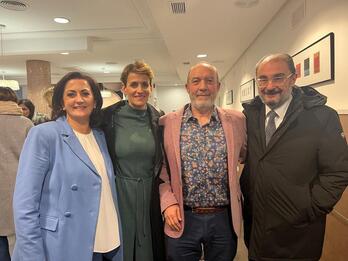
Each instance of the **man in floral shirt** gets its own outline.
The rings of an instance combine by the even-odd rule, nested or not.
[[[169,113],[161,118],[160,123],[164,129],[164,146],[167,160],[161,174],[163,182],[160,186],[161,207],[165,220],[165,230],[167,242],[167,254],[169,260],[189,260],[196,261],[202,256],[202,243],[206,260],[233,260],[236,253],[237,237],[240,232],[241,220],[241,196],[236,169],[239,160],[244,158],[246,142],[245,119],[242,113],[227,109],[218,108],[214,104],[220,85],[216,68],[208,63],[203,62],[192,67],[189,72],[186,86],[191,102],[176,112]]]

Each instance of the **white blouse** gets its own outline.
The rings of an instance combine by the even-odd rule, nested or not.
[[[118,220],[115,205],[113,199],[108,176],[107,175],[104,159],[92,131],[88,134],[82,134],[74,131],[81,144],[97,171],[101,178],[102,183],[101,190],[100,204],[95,239],[94,248],[94,252],[105,253],[113,250],[120,246],[120,237]]]

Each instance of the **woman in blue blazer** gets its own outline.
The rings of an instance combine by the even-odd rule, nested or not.
[[[123,256],[121,241],[121,226],[118,213],[114,175],[112,163],[109,156],[104,135],[101,131],[95,128],[102,104],[102,99],[97,85],[92,78],[78,72],[72,72],[63,77],[54,88],[52,117],[53,121],[39,125],[31,129],[24,145],[20,159],[14,195],[14,210],[16,233],[17,239],[13,257],[13,261],[95,261],[104,260],[121,261]]]

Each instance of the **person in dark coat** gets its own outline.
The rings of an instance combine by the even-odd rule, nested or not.
[[[348,152],[347,145],[338,116],[336,111],[325,105],[327,99],[312,87],[295,87],[296,73],[292,57],[286,54],[274,54],[261,58],[256,67],[256,81],[258,85],[259,95],[248,104],[243,104],[244,110],[247,120],[248,144],[248,156],[240,180],[244,201],[243,209],[245,233],[245,242],[249,249],[249,260],[319,260],[321,256],[325,229],[326,215],[332,210],[344,191],[348,183]]]
[[[161,134],[158,124],[160,114],[154,107],[147,103],[152,87],[153,73],[150,67],[145,62],[137,62],[127,65],[120,76],[123,84],[122,90],[128,101],[123,100],[104,109],[104,114],[102,127],[105,133],[109,151],[114,165],[119,198],[120,210],[122,225],[124,248],[124,261],[164,261],[164,232],[159,200],[159,175],[163,161],[161,141]]]

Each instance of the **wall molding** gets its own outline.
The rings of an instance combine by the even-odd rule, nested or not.
[[[336,113],[341,114],[348,114],[348,109],[341,109],[336,111],[338,112]]]

